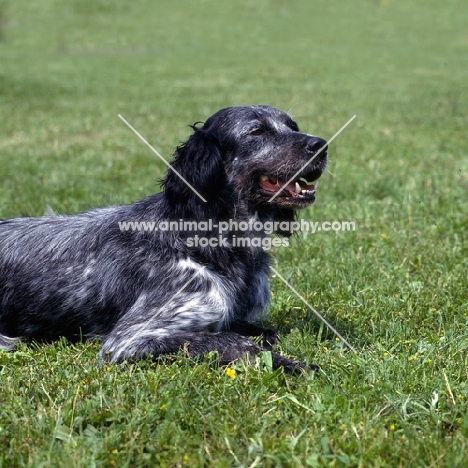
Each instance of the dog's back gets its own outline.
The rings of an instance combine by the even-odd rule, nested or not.
[[[76,337],[82,334],[101,334],[112,325],[112,316],[118,313],[118,302],[112,294],[103,294],[103,289],[118,290],[121,265],[119,261],[112,262],[109,255],[113,255],[116,241],[110,234],[109,218],[115,215],[115,208],[107,208],[86,214],[71,216],[49,216],[38,218],[22,218],[0,222],[0,333],[12,337],[21,336],[53,339],[61,336]],[[99,245],[98,239],[105,232],[107,239],[106,245]],[[93,316],[100,308],[101,320],[97,323]],[[105,276],[100,270],[103,264],[107,264]],[[114,284],[105,285],[104,281],[110,281]]]

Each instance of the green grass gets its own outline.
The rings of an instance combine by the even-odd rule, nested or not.
[[[155,155],[118,119],[119,112],[166,157],[189,133],[188,125],[228,105],[265,103],[291,111],[303,130],[329,138],[355,113],[358,117],[332,145],[330,171],[321,181],[317,205],[300,216],[315,221],[355,220],[356,232],[309,234],[274,252],[277,270],[353,344],[358,354],[348,351],[277,277],[271,281],[274,300],[268,322],[280,329],[282,353],[321,364],[320,378],[287,376],[269,369],[267,355],[250,364],[236,363],[234,379],[209,356],[199,363],[178,357],[126,366],[98,366],[98,344],[21,345],[17,352],[0,354],[0,467],[184,466],[349,467],[465,467],[468,463],[468,301],[467,295],[468,163],[467,153],[468,95],[466,73],[468,5],[455,1],[359,1],[349,2],[265,0],[228,2],[219,0],[187,1],[44,0],[33,2],[6,0],[0,6],[0,218],[43,214],[49,205],[56,213],[72,213],[103,205],[135,201],[157,191],[164,168]]]

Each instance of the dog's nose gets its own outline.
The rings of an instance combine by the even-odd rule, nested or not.
[[[307,142],[306,150],[311,153],[319,151],[321,148],[327,145],[327,141],[319,137],[311,137]]]

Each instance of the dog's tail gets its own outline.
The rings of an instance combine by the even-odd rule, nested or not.
[[[13,338],[0,334],[0,350],[11,351],[15,349],[16,343],[20,339],[18,338]]]

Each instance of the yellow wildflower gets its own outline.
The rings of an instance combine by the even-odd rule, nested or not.
[[[226,375],[232,379],[235,379],[236,377],[236,371],[233,369],[229,367],[227,367],[225,371]]]

